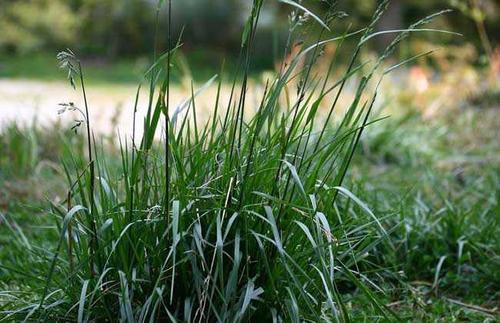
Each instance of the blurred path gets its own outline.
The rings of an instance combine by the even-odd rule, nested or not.
[[[58,104],[72,102],[81,109],[85,108],[80,88],[75,90],[66,82],[57,82],[30,80],[0,79],[0,128],[12,122],[27,126],[34,124],[44,127],[49,127],[55,123],[60,122],[69,128],[73,125],[74,121],[83,118],[76,112],[66,112],[61,115],[57,112],[63,107]],[[118,130],[122,134],[131,135],[133,126],[133,114],[135,98],[137,89],[136,85],[110,84],[86,85],[93,132],[114,135]],[[196,97],[195,101],[198,123],[204,124],[214,109],[214,105],[217,93],[217,81],[216,78],[208,88],[203,84],[194,84],[194,92],[201,91]],[[264,89],[261,81],[250,81],[246,99],[245,115],[253,115],[259,106]],[[191,85],[176,84],[171,87],[170,94],[171,114],[180,105],[191,98]],[[146,113],[148,105],[148,86],[143,86],[139,99],[137,121],[137,136],[141,135],[142,121]],[[220,115],[225,113],[231,90],[231,84],[222,84],[219,111]],[[338,105],[348,107],[355,88],[349,81],[344,91],[351,94],[342,95]],[[288,93],[292,92],[289,99],[281,98],[283,106],[296,101],[294,84],[290,84]],[[335,92],[333,91],[325,99],[321,106],[329,108]],[[239,87],[237,87],[233,103],[238,101]],[[322,110],[326,113],[327,109],[320,109],[319,117],[323,115]]]
[[[16,122],[23,125],[30,125],[34,123],[43,126],[48,126],[59,121],[70,126],[75,119],[82,119],[76,112],[67,112],[62,115],[57,114],[60,109],[59,103],[73,102],[80,108],[85,108],[80,90],[74,90],[65,82],[53,82],[25,80],[0,79],[0,127],[12,122]],[[111,134],[118,128],[121,133],[131,133],[132,127],[132,118],[136,91],[137,87],[133,85],[93,85],[87,86],[87,93],[93,129],[99,133]],[[215,81],[211,86],[202,92],[196,99],[196,107],[202,119],[208,116],[207,111],[212,111],[212,105],[215,99],[217,85]],[[172,111],[181,103],[190,97],[190,91],[185,90],[180,85],[171,87],[171,101]],[[139,125],[147,110],[148,100],[147,90],[142,90],[140,96],[137,121]],[[221,103],[227,102],[227,98],[222,98]],[[230,90],[223,87],[223,92]],[[203,85],[197,85],[195,90]],[[253,100],[254,95],[249,99]],[[140,126],[136,128],[140,130]]]
[[[75,115],[67,115],[59,116],[57,111],[61,108],[58,103],[69,102],[73,102],[82,109],[83,107],[80,93],[74,90],[64,82],[50,82],[26,80],[20,80],[0,79],[0,122],[1,126],[14,121],[24,125],[28,125],[34,122],[45,126],[57,121],[62,121],[67,122],[78,116]],[[130,100],[133,88],[127,86],[113,87],[90,87],[88,91],[91,104],[91,113],[101,129],[105,124],[101,124],[101,119],[108,118],[115,113],[116,108],[126,103]]]

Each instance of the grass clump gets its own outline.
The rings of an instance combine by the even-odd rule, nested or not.
[[[121,138],[117,154],[106,154],[92,134],[92,117],[89,112],[83,67],[77,57],[69,49],[58,56],[73,86],[80,86],[85,107],[69,107],[81,112],[86,146],[66,158],[64,168],[69,186],[63,202],[52,204],[51,213],[56,220],[57,236],[49,247],[34,247],[15,230],[26,257],[15,261],[25,268],[37,264],[36,275],[10,271],[11,277],[22,283],[2,292],[2,308],[5,319],[145,322],[149,321],[222,322],[256,321],[346,321],[363,317],[352,309],[352,302],[361,297],[376,319],[397,320],[398,316],[386,303],[380,284],[384,281],[381,268],[371,260],[370,253],[385,250],[396,254],[397,246],[389,239],[396,226],[379,217],[351,191],[342,186],[363,131],[373,122],[371,115],[378,90],[370,91],[381,64],[409,32],[430,30],[421,28],[433,15],[399,32],[394,41],[372,65],[359,61],[358,55],[367,41],[385,32],[375,32],[374,27],[387,5],[385,1],[378,7],[369,25],[362,30],[331,37],[329,27],[336,18],[333,13],[322,19],[294,1],[282,1],[293,6],[289,39],[285,54],[295,42],[296,30],[309,19],[322,27],[318,40],[303,46],[299,54],[267,81],[260,101],[251,114],[246,98],[254,41],[263,0],[255,0],[242,37],[241,57],[228,102],[223,105],[218,93],[212,116],[202,125],[196,106],[196,92],[182,105],[173,109],[170,98],[171,73],[177,48],[169,37],[170,50],[156,57],[144,78],[149,84],[149,102],[146,117],[142,120],[143,136],[136,139],[136,129],[141,123],[134,112],[134,130],[130,137]],[[324,75],[316,75],[313,68],[324,44],[336,42],[339,50],[345,38],[359,38],[349,64],[337,81],[329,80],[330,69],[338,68],[334,60]],[[359,80],[349,106],[339,108],[339,98],[344,94],[346,82]],[[324,118],[318,116],[318,108],[329,93],[334,95]],[[382,75],[398,66],[382,71]]]

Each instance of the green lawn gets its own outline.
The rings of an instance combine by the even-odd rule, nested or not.
[[[91,84],[137,84],[150,66],[151,58],[145,57],[134,58],[100,59],[85,58],[82,62],[85,66],[85,79]],[[52,53],[44,52],[27,56],[0,55],[0,78],[21,79],[30,79],[52,81],[60,81],[65,79],[66,72],[58,68],[58,62],[56,58],[56,52]],[[180,68],[173,71],[173,82],[179,81],[181,76],[190,78],[196,81],[204,82],[220,72],[218,66],[222,64],[221,54],[214,51],[205,50],[199,51],[193,50],[178,56],[179,62],[175,64]],[[227,75],[231,75],[235,71],[237,64],[236,58],[229,55],[224,60],[224,64]],[[258,76],[262,68],[252,71],[252,76]]]
[[[36,55],[24,56],[0,56],[0,77],[5,78],[22,78],[53,81],[56,80],[64,80],[66,76],[66,72],[58,68],[58,63],[56,58],[56,54],[41,53]],[[137,83],[143,71],[147,65],[147,60],[135,59],[122,59],[116,62],[96,61],[89,60],[86,71],[86,76],[91,83]]]

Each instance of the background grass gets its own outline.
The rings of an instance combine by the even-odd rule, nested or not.
[[[59,81],[66,76],[66,71],[54,68],[58,63],[56,56],[57,51],[52,52],[41,52],[30,55],[14,55],[0,54],[0,78],[9,79],[30,79],[46,81]],[[86,70],[86,79],[89,84],[94,85],[121,84],[137,84],[144,72],[150,64],[152,57],[132,58],[103,59],[98,57],[84,59]],[[223,62],[228,75],[235,73],[237,68],[237,59],[231,56],[223,57],[217,51],[207,49],[193,50],[178,55],[184,65],[183,70],[176,70],[172,75],[172,82],[180,82],[181,77],[188,75],[191,80],[198,82],[203,82],[219,72],[219,67]],[[264,70],[271,67],[262,65],[253,69],[250,75],[256,78]]]

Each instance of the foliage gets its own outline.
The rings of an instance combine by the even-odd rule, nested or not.
[[[71,47],[87,56],[106,56],[112,58],[124,56],[140,56],[151,52],[152,47],[158,0],[72,0],[68,1],[56,0],[3,0],[0,15],[0,52],[32,53],[41,49],[52,52],[64,48]],[[183,40],[187,49],[197,49],[204,48],[221,51],[232,56],[237,56],[241,31],[252,2],[241,0],[184,0],[173,2],[173,33],[177,36],[183,31]],[[418,18],[451,6],[459,9],[456,13],[436,20],[436,27],[458,31],[465,35],[462,42],[456,39],[440,38],[440,42],[456,43],[471,42],[478,45],[485,42],[482,40],[489,37],[493,47],[498,41],[498,36],[494,31],[498,29],[498,4],[491,0],[476,1],[456,0],[431,1],[427,0],[412,1],[392,0],[391,7],[401,7],[400,12],[383,17],[382,21],[387,21],[391,29],[407,25]],[[286,23],[291,7],[276,0],[265,1],[259,29],[259,37],[254,54],[270,59],[269,50],[274,45],[279,47],[286,39]],[[342,1],[310,1],[302,1],[305,6],[314,8],[314,12],[326,12],[334,2],[338,10],[348,12],[350,16],[349,22],[338,20],[334,26],[340,31],[350,23],[354,29],[360,28],[368,23],[377,2],[356,0]],[[157,42],[161,48],[166,48],[167,18],[161,11],[158,17],[160,33]],[[467,20],[468,15],[485,27],[483,32],[478,33],[472,21]],[[309,34],[314,35],[320,30],[316,27]],[[267,67],[273,62],[266,61]]]
[[[74,45],[77,37],[77,32],[79,25],[76,14],[68,7],[65,1],[58,0],[20,1],[12,1],[8,0],[2,2],[0,13],[0,50],[2,49],[20,54],[32,52],[42,49],[51,48],[58,46],[67,46]]]

